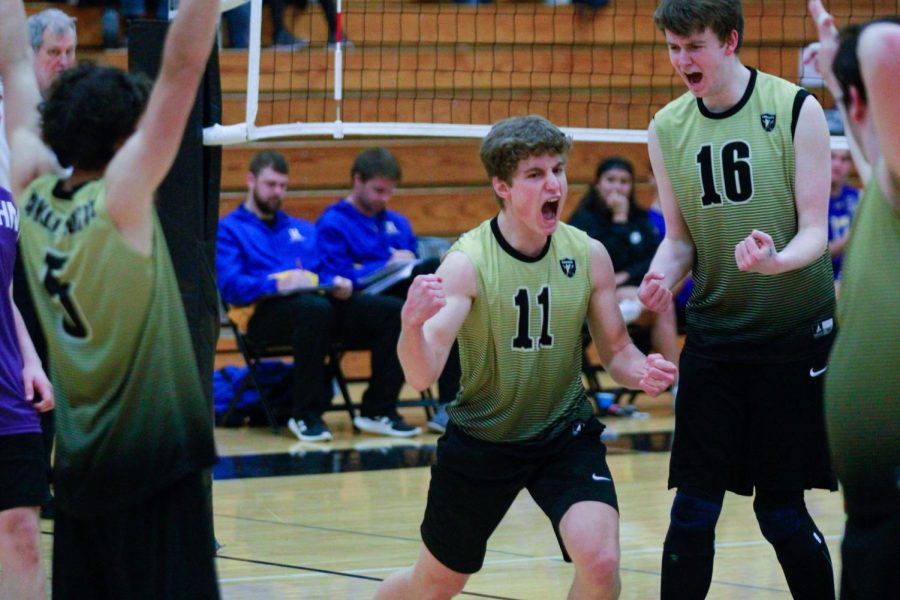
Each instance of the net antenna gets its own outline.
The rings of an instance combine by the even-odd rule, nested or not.
[[[533,113],[545,116],[578,141],[646,144],[646,129],[655,111],[685,91],[665,59],[661,36],[651,23],[656,0],[617,0],[587,17],[568,6],[557,7],[522,2],[475,5],[388,1],[347,3],[335,0],[337,28],[324,53],[320,44],[290,51],[261,49],[263,17],[262,0],[221,0],[222,12],[250,2],[250,26],[243,122],[228,125],[218,124],[204,129],[205,145],[227,145],[295,137],[418,137],[483,138],[493,122],[509,116]],[[805,3],[776,1],[751,5],[746,17],[745,38],[754,40],[741,51],[745,63],[791,80],[798,80],[799,43],[814,40],[805,30]],[[271,97],[271,121],[260,120],[261,60],[265,66],[266,97]],[[319,7],[310,7],[300,18],[315,33]],[[353,47],[343,39],[347,27],[343,8],[351,9],[350,33],[363,47]],[[832,148],[847,148],[844,136],[832,136]],[[773,37],[783,26],[788,26],[782,38]]]

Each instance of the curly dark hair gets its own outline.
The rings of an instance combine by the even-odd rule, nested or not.
[[[84,61],[76,67],[61,74],[51,88],[47,99],[41,106],[43,140],[53,151],[62,165],[87,170],[103,170],[114,155],[118,145],[133,132],[149,97],[151,82],[145,75],[127,73],[121,70]]]

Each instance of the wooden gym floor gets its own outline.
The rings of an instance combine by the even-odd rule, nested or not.
[[[421,544],[418,529],[424,508],[436,435],[428,434],[402,440],[352,433],[346,413],[330,411],[325,418],[336,437],[332,443],[300,443],[286,429],[276,436],[267,428],[218,429],[216,435],[221,461],[215,470],[214,505],[216,536],[221,544],[217,564],[223,598],[238,600],[289,599],[371,599],[380,580],[415,560]],[[666,532],[672,493],[665,488],[672,427],[671,397],[667,394],[657,400],[639,396],[637,406],[651,415],[648,419],[604,418],[611,436],[609,462],[615,480],[621,511],[621,571],[624,599],[658,598],[661,544]],[[527,493],[521,494],[489,542],[484,569],[471,578],[461,598],[552,600],[566,598],[573,567],[563,562],[549,522]],[[773,551],[763,539],[754,518],[750,499],[728,494],[717,531],[717,556],[709,599],[784,599],[791,598]],[[827,539],[837,574],[840,569],[839,546],[844,519],[840,494],[817,491],[807,493],[808,508]],[[48,572],[53,523],[42,521]],[[425,427],[422,409],[403,409],[408,421]]]

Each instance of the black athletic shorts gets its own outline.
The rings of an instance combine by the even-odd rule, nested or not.
[[[75,518],[57,507],[54,528],[52,594],[55,600],[94,598],[165,599],[203,600],[220,598],[214,560],[214,543],[206,489],[200,472],[195,472],[179,479],[156,494],[137,503],[103,516],[85,519]]]
[[[811,358],[788,363],[756,364],[716,361],[686,352],[681,355],[679,388],[675,411],[676,420],[668,483],[670,488],[687,486],[714,491],[723,489],[744,495],[751,495],[755,487],[777,490],[800,490],[814,488],[836,490],[837,486],[828,451],[823,412],[823,386],[828,354],[827,347]]]
[[[618,509],[616,494],[606,459],[606,449],[600,438],[604,426],[594,418],[587,421],[577,421],[555,437],[535,443],[495,443],[482,441],[465,434],[451,422],[446,432],[438,442],[436,461],[433,466],[425,514],[421,528],[421,535],[428,550],[445,566],[459,573],[473,573],[479,571],[485,557],[487,541],[521,490],[526,489],[551,521],[565,559],[569,560],[558,531],[560,520],[571,506],[580,501],[598,501]]]
[[[49,498],[49,488],[42,436],[40,433],[28,433],[0,436],[0,511],[20,507],[36,507],[45,504]]]

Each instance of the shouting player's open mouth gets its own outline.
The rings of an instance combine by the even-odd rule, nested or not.
[[[689,88],[693,91],[700,85],[703,79],[703,74],[700,72],[696,72],[694,73],[685,73],[683,74]]]
[[[559,198],[557,198],[544,202],[541,208],[541,214],[546,224],[554,224],[558,221],[560,205]]]

